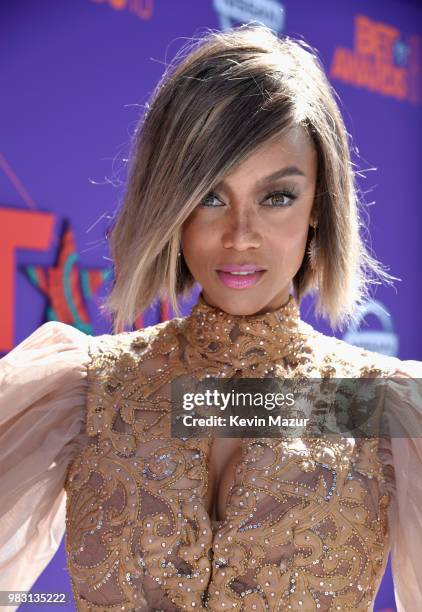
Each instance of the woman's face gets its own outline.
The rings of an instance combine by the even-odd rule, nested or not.
[[[292,279],[300,268],[304,256],[315,190],[317,169],[316,151],[309,137],[303,128],[295,127],[285,134],[265,144],[237,167],[201,201],[183,224],[182,233],[182,248],[184,257],[191,274],[202,287],[204,300],[209,304],[216,306],[230,314],[255,314],[279,308],[288,301]],[[259,270],[247,275],[235,275],[230,272],[241,271],[242,267]]]

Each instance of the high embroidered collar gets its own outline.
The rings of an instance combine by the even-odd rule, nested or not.
[[[191,311],[190,317],[198,321],[199,325],[207,323],[213,322],[217,325],[223,325],[233,327],[236,322],[241,330],[249,326],[265,328],[274,330],[278,329],[289,330],[297,329],[300,318],[300,309],[294,296],[290,294],[287,302],[276,310],[250,315],[234,315],[228,313],[216,306],[209,305],[205,300],[201,291],[197,303],[193,307]]]
[[[290,295],[288,301],[278,309],[259,314],[247,315],[232,315],[215,306],[209,305],[204,299],[201,292],[197,303],[193,307],[190,314],[185,320],[185,332],[191,345],[209,360],[215,360],[240,369],[262,370],[258,362],[262,365],[282,360],[286,355],[293,357],[301,344],[301,340],[303,328],[298,304],[294,296]]]

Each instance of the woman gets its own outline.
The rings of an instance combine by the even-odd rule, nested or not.
[[[60,323],[46,323],[2,360],[0,582],[2,589],[29,589],[54,553],[66,528],[66,552],[77,610],[371,610],[391,547],[398,610],[415,610],[422,601],[422,584],[418,557],[422,539],[421,441],[413,438],[421,418],[420,382],[422,363],[383,356],[320,334],[300,319],[300,298],[317,291],[317,310],[338,327],[352,320],[373,276],[391,280],[360,241],[357,199],[345,128],[330,86],[317,57],[305,43],[275,36],[268,28],[244,26],[223,33],[209,32],[162,77],[136,134],[125,200],[110,235],[117,277],[107,305],[115,316],[115,334],[91,337]],[[400,427],[402,438],[267,438],[171,437],[171,382],[184,378],[268,378],[377,378],[389,381],[382,405],[391,428]],[[158,296],[168,295],[177,311],[177,298],[188,294],[197,281],[203,289],[190,314],[133,332],[121,331]]]

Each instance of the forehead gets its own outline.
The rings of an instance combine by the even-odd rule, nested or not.
[[[311,138],[304,128],[300,126],[294,126],[284,133],[273,137],[261,145],[242,162],[237,165],[230,173],[225,176],[221,184],[237,181],[250,181],[258,180],[263,174],[268,175],[286,167],[295,167],[300,170],[302,175],[311,180],[316,175],[317,156],[315,148]]]

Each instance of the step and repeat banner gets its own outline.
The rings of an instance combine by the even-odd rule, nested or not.
[[[422,233],[421,103],[422,5],[416,1],[370,0],[333,2],[326,0],[2,0],[0,7],[1,75],[0,120],[0,357],[47,320],[61,320],[91,335],[111,332],[111,323],[100,313],[100,305],[113,279],[106,232],[123,192],[130,138],[143,107],[166,66],[189,37],[197,36],[207,28],[224,30],[238,24],[258,20],[280,33],[303,38],[317,49],[329,77],[340,98],[340,105],[353,145],[352,157],[359,171],[358,184],[366,205],[364,217],[372,250],[398,280],[393,287],[380,286],[361,312],[359,324],[337,335],[351,343],[405,359],[422,359],[422,331],[420,238]],[[50,586],[70,592],[63,541],[57,554],[33,588],[43,592]],[[167,302],[158,302],[137,320],[136,327],[151,325],[174,316]],[[396,610],[389,565],[378,595],[375,610]],[[302,317],[324,333],[333,333],[323,321],[312,318],[312,301],[305,299],[301,308]],[[198,286],[181,310],[187,315],[199,292]]]

